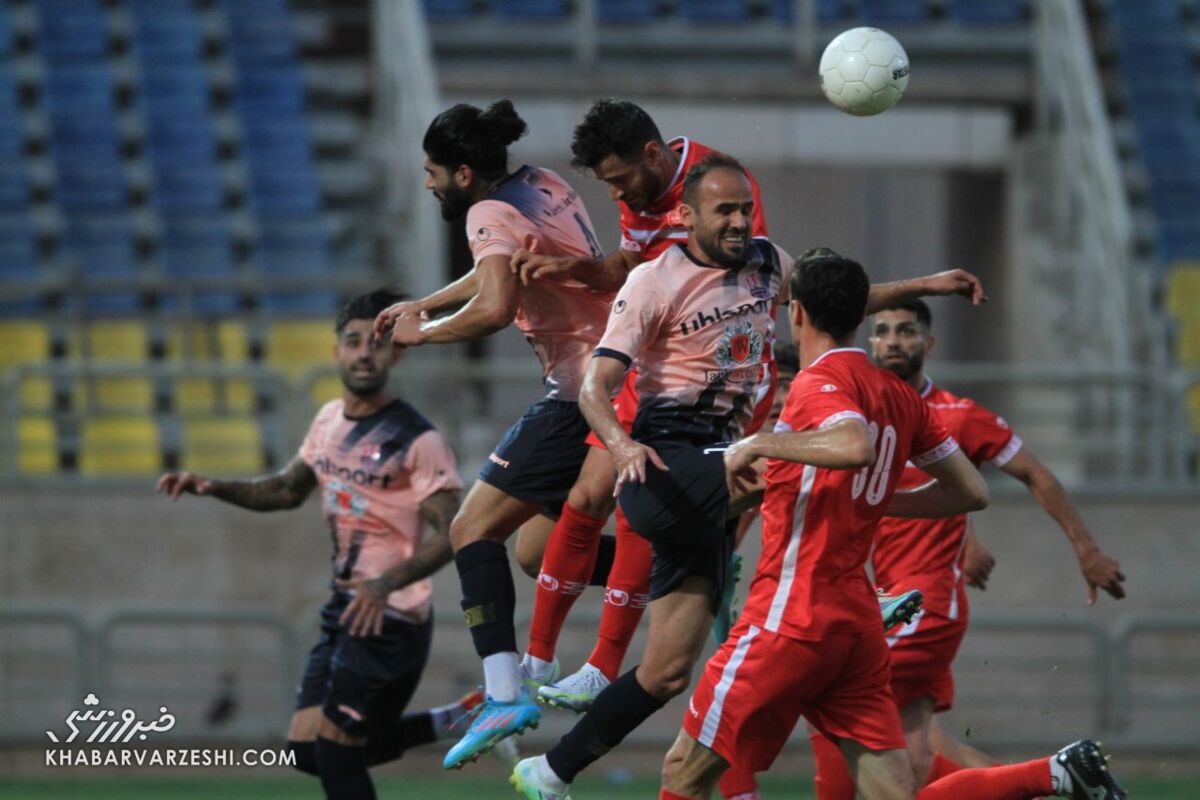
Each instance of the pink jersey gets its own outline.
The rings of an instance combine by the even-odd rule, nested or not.
[[[575,190],[553,171],[524,165],[496,188],[487,198],[470,206],[466,220],[469,244],[476,266],[484,259],[496,255],[507,257],[522,248],[538,254],[599,259],[603,257],[584,203]],[[549,398],[576,402],[592,350],[603,332],[615,292],[596,290],[574,280],[539,280],[521,288],[516,324],[526,336],[540,360]]]
[[[323,495],[323,511],[334,543],[333,570],[336,578],[373,578],[412,555],[423,536],[425,524],[420,514],[421,503],[436,492],[463,488],[453,455],[436,429],[409,404],[398,399],[368,417],[347,418],[341,398],[325,404],[315,416],[298,454],[315,472]],[[422,622],[429,617],[432,584],[425,578],[390,594],[389,609],[411,622]]]
[[[792,259],[766,239],[752,239],[749,263],[737,271],[696,262],[683,244],[671,247],[663,255],[632,270],[619,293],[596,355],[616,358],[638,369],[637,388],[639,404],[634,437],[642,441],[664,435],[689,437],[699,442],[729,441],[740,437],[752,417],[758,392],[768,377],[763,361],[774,337],[774,302],[791,273]]]
[[[924,610],[952,619],[964,618],[967,612],[965,587],[962,578],[962,560],[967,521],[966,515],[942,519],[906,519],[886,517],[879,524],[872,560],[878,584],[888,590],[920,589],[925,595]],[[955,438],[965,453],[977,466],[987,460],[1001,467],[1018,452],[1023,444],[1002,418],[970,399],[958,397],[928,381],[921,394],[931,411]],[[926,474],[908,465],[901,476],[900,489],[912,489],[930,481]]]
[[[816,430],[853,417],[867,425],[876,451],[875,463],[860,470],[825,469],[783,460],[768,460],[763,505],[763,549],[740,620],[798,640],[819,640],[825,635],[879,629],[879,608],[865,566],[877,527],[899,482],[902,466],[909,458],[922,467],[953,454],[958,445],[911,388],[893,374],[874,367],[861,349],[845,348],[827,352],[800,373],[793,383],[776,430]]]
[[[635,253],[642,262],[657,258],[673,244],[687,241],[688,234],[682,223],[679,212],[682,201],[684,179],[691,168],[716,151],[706,145],[681,137],[672,140],[666,145],[680,155],[680,162],[670,185],[643,212],[635,212],[623,202],[619,203],[621,233],[620,248]],[[764,237],[768,235],[758,182],[748,173],[755,205],[752,220],[752,236]]]

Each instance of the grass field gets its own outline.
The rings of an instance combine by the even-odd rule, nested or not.
[[[297,778],[261,780],[241,780],[226,778],[166,780],[140,777],[129,779],[110,778],[45,780],[0,778],[0,800],[200,800],[204,798],[221,798],[228,800],[319,800],[322,796],[316,781]],[[497,778],[485,779],[454,775],[384,778],[377,783],[380,798],[419,798],[423,800],[514,800],[518,795]],[[1194,800],[1200,797],[1200,778],[1143,778],[1123,781],[1131,797],[1140,800]],[[624,798],[656,798],[657,782],[650,779],[639,779],[620,785],[598,780],[581,779],[571,795],[578,800],[620,800]],[[811,784],[806,779],[764,776],[761,782],[762,794],[768,800],[811,800]]]

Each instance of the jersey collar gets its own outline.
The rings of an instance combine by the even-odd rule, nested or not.
[[[680,179],[682,173],[687,162],[690,145],[690,140],[686,137],[678,137],[667,142],[667,147],[673,149],[677,143],[681,143],[680,156],[680,160],[675,173],[672,179],[660,194],[650,205],[653,206],[670,193]]]
[[[837,353],[860,353],[865,359],[866,353],[862,348],[850,347],[845,347],[841,348],[835,348],[827,351],[812,362],[809,366],[810,369],[827,356]]]
[[[919,395],[922,398],[926,398],[930,394],[933,389],[934,385],[933,379],[926,375],[926,381],[924,387],[920,390]]]

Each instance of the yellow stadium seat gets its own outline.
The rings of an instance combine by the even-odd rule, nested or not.
[[[343,387],[340,377],[336,375],[325,375],[314,380],[310,389],[310,400],[314,407],[319,407],[331,400],[341,397]]]
[[[19,406],[24,411],[48,412],[54,409],[54,386],[51,378],[41,375],[27,375],[20,380],[18,387]]]
[[[174,386],[174,401],[173,408],[181,414],[211,414],[217,410],[217,382],[210,378],[202,377],[198,378],[190,377],[176,380]]]
[[[1176,346],[1177,358],[1180,364],[1187,366],[1200,366],[1200,319],[1179,322]]]
[[[154,407],[154,389],[152,381],[146,378],[122,377],[92,379],[90,387],[90,408],[95,411],[105,412],[150,413]]]
[[[247,475],[261,472],[264,466],[262,434],[254,417],[225,417],[187,420],[184,424],[182,457],[181,462],[184,469],[204,474],[236,474]]]
[[[1166,282],[1166,305],[1169,312],[1174,319],[1181,321],[1193,321],[1200,320],[1200,264],[1180,264],[1169,273]]]
[[[1200,433],[1200,385],[1196,385],[1191,388],[1188,395],[1190,418],[1192,431],[1196,433]]]
[[[53,421],[45,417],[21,417],[18,421],[17,430],[18,446],[17,461],[18,471],[27,474],[46,474],[56,472],[60,466],[57,448],[57,432]]]
[[[268,365],[281,371],[293,380],[300,378],[314,368],[328,365],[332,357],[332,349],[336,342],[336,336],[331,321],[280,321],[272,324],[267,331],[266,344],[266,358]]]
[[[89,418],[84,421],[82,428],[79,461],[81,473],[90,476],[119,475],[149,475],[159,471],[161,464],[159,433],[155,420],[145,417],[123,416]]]
[[[149,336],[145,323],[139,320],[107,320],[88,324],[86,329],[84,354],[89,360],[107,362],[141,363],[147,359],[149,352]]]
[[[31,320],[0,320],[0,373],[11,367],[44,361],[51,357],[51,338],[48,328],[42,323]]]
[[[189,360],[194,361],[220,360],[229,363],[241,363],[247,360],[249,352],[249,339],[245,325],[238,320],[221,320],[214,322],[179,323],[170,327],[167,334],[166,352],[169,360],[176,362]]]

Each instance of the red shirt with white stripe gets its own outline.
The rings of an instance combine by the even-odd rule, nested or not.
[[[766,630],[800,640],[818,640],[828,633],[878,630],[879,606],[865,567],[878,525],[896,488],[906,460],[923,467],[951,455],[959,446],[916,393],[894,374],[875,367],[861,349],[841,347],[825,353],[795,378],[776,431],[818,430],[849,418],[861,419],[870,432],[876,455],[875,463],[860,470],[828,469],[782,460],[770,459],[765,475],[766,489],[763,504],[763,549],[741,619]]]
[[[623,202],[619,202],[621,237],[620,248],[635,253],[642,263],[659,257],[674,243],[687,241],[688,235],[680,219],[679,208],[682,204],[682,195],[684,179],[691,168],[716,150],[681,136],[670,141],[667,146],[681,155],[679,166],[669,186],[642,212],[634,212]],[[768,236],[758,182],[747,172],[752,191],[754,204],[751,235],[757,237]]]
[[[962,572],[962,560],[967,522],[967,515],[941,519],[906,519],[887,517],[880,521],[872,560],[878,584],[890,592],[920,588],[925,595],[924,609],[952,620],[966,616],[966,595]],[[987,461],[1002,467],[1021,449],[1022,442],[1003,419],[971,399],[959,397],[937,386],[929,379],[920,394],[932,412],[959,443],[963,451],[977,467]],[[930,481],[928,475],[909,465],[901,476],[900,491],[916,488]]]

